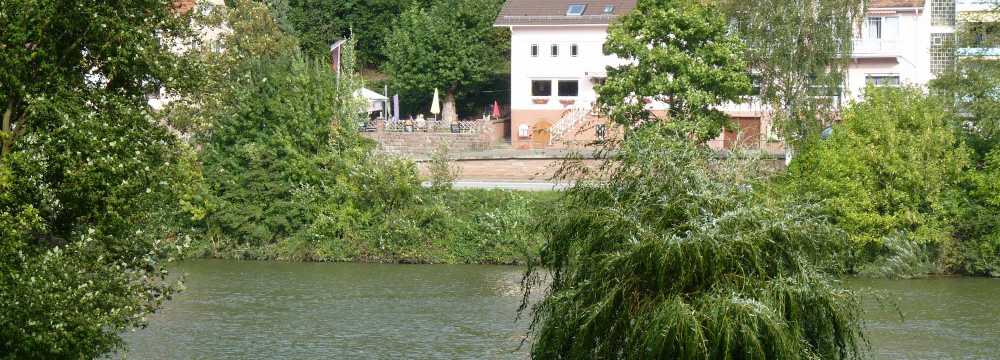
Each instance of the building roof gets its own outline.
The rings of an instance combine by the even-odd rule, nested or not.
[[[536,25],[607,25],[615,18],[628,13],[636,7],[636,0],[507,0],[495,22],[495,26]],[[570,5],[587,5],[582,15],[568,17],[567,13]],[[606,6],[613,6],[613,11],[610,15],[604,12]]]
[[[926,0],[870,0],[868,8],[871,9],[899,8],[923,8]]]

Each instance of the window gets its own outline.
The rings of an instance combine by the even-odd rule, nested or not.
[[[573,57],[577,57],[579,52],[578,51],[578,45],[576,44],[572,44],[570,48],[570,55]]]
[[[532,96],[552,96],[552,82],[549,80],[532,80]]]
[[[879,75],[867,74],[866,77],[866,83],[875,86],[898,86],[901,84],[899,75]]]
[[[552,57],[557,57],[559,54],[559,45],[555,44],[551,45],[550,53]]]
[[[898,37],[899,28],[898,23],[899,17],[868,17],[866,22],[867,26],[865,33],[865,38],[873,40],[882,40],[895,41]]]
[[[567,9],[566,16],[581,16],[585,12],[586,6],[585,4],[570,4]]]
[[[577,80],[559,80],[558,83],[558,96],[563,97],[573,97],[578,96],[579,84]]]
[[[522,124],[518,126],[518,136],[521,138],[526,138],[530,137],[530,127],[526,124]]]
[[[605,5],[603,12],[606,15],[611,14],[613,13],[615,8],[614,5]]]
[[[866,34],[868,39],[881,39],[882,35],[882,17],[868,17],[868,28]]]
[[[532,44],[531,46],[531,50],[530,50],[532,58],[533,57],[537,57],[539,53],[539,46],[536,44]]]

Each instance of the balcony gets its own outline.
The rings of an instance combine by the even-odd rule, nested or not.
[[[858,59],[861,58],[895,58],[900,56],[900,51],[898,41],[894,40],[876,39],[853,39],[853,49],[852,58]]]

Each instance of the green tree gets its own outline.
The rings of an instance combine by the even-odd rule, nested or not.
[[[577,183],[567,194],[564,206],[546,229],[547,239],[539,261],[551,279],[543,299],[533,307],[532,358],[737,359],[854,358],[861,352],[859,308],[854,293],[840,289],[816,268],[840,251],[843,235],[808,206],[782,206],[752,190],[763,180],[755,168],[733,160],[717,160],[712,151],[676,137],[676,129],[657,123],[631,132],[608,163],[606,177]],[[538,286],[539,272],[529,272],[527,284]]]
[[[498,0],[443,0],[434,3],[429,9],[414,5],[403,14],[386,40],[385,54],[387,58],[383,68],[395,86],[410,94],[428,98],[427,105],[434,89],[441,89],[443,93],[442,115],[444,120],[453,121],[457,119],[456,98],[460,93],[486,81],[490,75],[499,68],[506,47],[499,43],[492,24],[503,2]]]
[[[834,127],[832,136],[806,151],[792,163],[787,175],[793,193],[808,201],[817,201],[824,207],[836,225],[848,232],[857,249],[880,249],[886,239],[904,233],[908,241],[923,245],[937,246],[949,244],[951,228],[949,215],[953,209],[956,188],[963,172],[969,164],[969,153],[950,128],[950,114],[939,99],[926,96],[918,89],[868,87],[864,101],[850,105],[844,110],[842,122]]]
[[[971,16],[959,26],[956,48],[960,52],[954,68],[938,76],[929,86],[937,94],[946,97],[953,113],[958,114],[956,125],[965,141],[975,152],[975,159],[981,166],[988,154],[1000,144],[1000,64],[990,52],[991,48],[1000,47],[1000,22],[995,21],[1000,14],[1000,3],[993,10],[984,12],[978,15],[981,21],[975,21],[976,17]]]
[[[969,16],[960,24],[957,39],[958,57],[955,68],[939,76],[931,82],[931,91],[945,98],[955,121],[954,125],[960,137],[973,151],[973,166],[966,171],[962,185],[963,196],[960,203],[960,212],[954,217],[956,246],[945,260],[952,270],[968,274],[1000,276],[1000,227],[996,221],[1000,216],[1000,161],[1000,85],[1000,63],[990,53],[990,49],[1000,46],[1000,23],[995,21],[1000,14],[1000,4],[994,9],[978,14],[979,22],[975,16]]]
[[[735,33],[746,46],[743,55],[753,72],[759,91],[759,100],[772,109],[772,119],[788,147],[801,147],[802,141],[815,138],[823,128],[834,120],[830,114],[840,105],[837,100],[841,94],[844,77],[850,58],[844,54],[851,54],[855,27],[865,13],[866,0],[752,0],[726,0],[719,3],[729,18]]]
[[[350,37],[357,39],[358,60],[361,66],[377,68],[385,61],[384,46],[388,35],[401,14],[412,5],[429,6],[433,1],[426,0],[290,0],[288,18],[301,42],[302,49],[306,55],[318,58],[328,56],[330,46],[338,40]]]
[[[356,129],[361,117],[362,104],[352,95],[357,86],[349,66],[339,77],[325,61],[306,60],[296,51],[282,55],[260,54],[243,59],[239,65],[244,72],[230,79],[223,91],[215,96],[221,100],[208,115],[211,128],[198,139],[204,147],[201,155],[208,186],[208,209],[204,222],[213,240],[235,241],[237,246],[265,247],[294,236],[314,222],[318,213],[299,194],[317,192],[332,199],[344,199],[348,194],[343,184],[356,163],[372,148],[359,137]],[[349,49],[344,61],[349,63],[353,60]]]
[[[227,6],[215,6],[208,3],[199,3],[200,8],[192,13],[191,25],[209,35],[198,38],[182,55],[186,62],[199,71],[197,82],[158,113],[162,120],[191,141],[211,127],[212,116],[225,110],[223,103],[232,84],[244,77],[253,65],[253,59],[276,57],[297,53],[299,44],[295,37],[283,30],[273,17],[267,6],[254,0],[231,0]]]
[[[184,85],[186,64],[168,49],[168,44],[187,43],[189,32],[184,18],[173,14],[168,0],[135,0],[66,2],[14,0],[0,4],[0,103],[3,107],[2,152],[0,156],[0,358],[93,358],[122,347],[120,331],[144,325],[145,317],[174,291],[162,264],[170,257],[167,249],[184,242],[172,227],[185,210],[181,203],[191,195],[187,184],[198,180],[188,148],[151,119],[144,95],[147,90]]]
[[[610,27],[608,39],[604,46],[605,53],[618,56],[631,62],[609,69],[607,81],[598,88],[598,106],[614,121],[629,127],[661,120],[660,116],[647,108],[647,101],[661,102],[668,106],[669,127],[682,136],[691,135],[700,143],[718,136],[729,121],[729,117],[715,107],[727,101],[737,101],[750,90],[748,69],[741,57],[743,49],[737,38],[730,36],[726,29],[726,20],[716,7],[696,2],[668,0],[639,1],[637,8]]]

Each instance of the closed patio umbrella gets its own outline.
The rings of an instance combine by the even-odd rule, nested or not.
[[[437,119],[437,115],[440,114],[441,110],[440,106],[439,93],[437,89],[435,89],[434,92],[432,103],[431,107],[430,112],[435,115],[435,120]]]
[[[495,100],[493,105],[492,114],[493,118],[498,119],[501,117],[501,113],[498,101]]]
[[[399,121],[399,95],[395,94],[392,99],[393,103],[393,120],[395,121]]]

